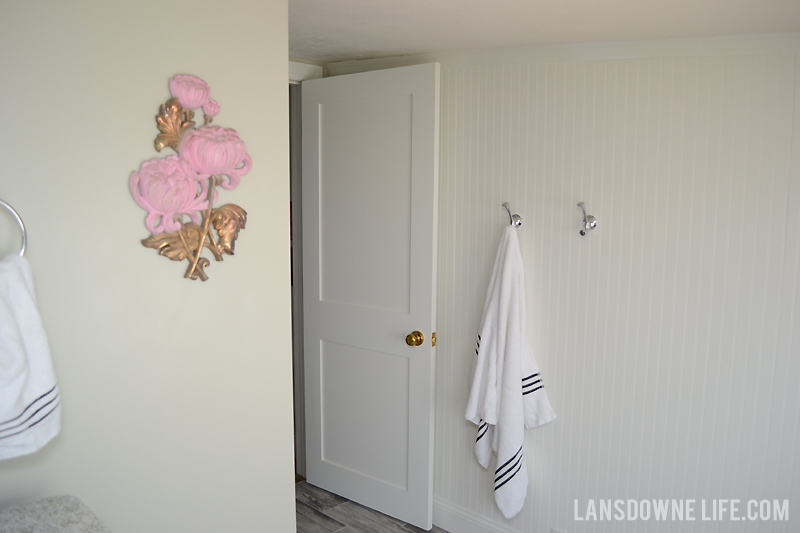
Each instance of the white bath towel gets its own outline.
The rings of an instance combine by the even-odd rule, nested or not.
[[[43,325],[37,308],[30,266],[25,258],[13,254],[0,261],[0,460],[26,455],[35,452],[52,439],[60,430],[60,404],[59,393],[49,348]]]
[[[496,455],[496,468],[494,476],[494,500],[505,517],[511,518],[521,511],[527,493],[528,473],[524,450],[524,430],[550,422],[555,416],[543,387],[543,383],[525,334],[526,316],[523,263],[515,226],[508,226],[503,233],[487,292],[478,338],[466,415],[466,419],[479,426],[475,447],[476,458],[484,468],[488,468],[492,455]]]

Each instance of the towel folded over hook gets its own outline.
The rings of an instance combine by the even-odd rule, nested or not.
[[[60,397],[46,335],[37,307],[30,265],[24,257],[13,255],[0,261],[0,461],[36,452],[60,432]]]
[[[496,503],[506,518],[512,518],[522,509],[527,493],[528,473],[524,450],[524,431],[551,421],[555,416],[545,392],[541,376],[525,334],[526,316],[523,263],[515,226],[508,226],[504,231],[495,261],[488,289],[480,327],[472,376],[472,382],[465,417],[479,427],[474,451],[480,464],[487,469],[493,454],[497,456],[494,480],[494,494]]]

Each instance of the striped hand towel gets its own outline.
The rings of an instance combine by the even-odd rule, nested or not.
[[[59,393],[49,348],[43,325],[37,308],[30,266],[25,258],[13,254],[0,261],[0,461],[36,452],[60,432],[60,404]]]

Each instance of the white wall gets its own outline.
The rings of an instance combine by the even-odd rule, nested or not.
[[[800,501],[797,450],[800,446],[800,312],[800,244],[797,221],[800,205],[800,91],[797,78],[800,35],[740,39],[580,46],[407,58],[394,63],[442,61],[442,110],[435,501],[435,523],[452,531],[577,532],[672,531],[797,531]],[[519,232],[526,268],[529,337],[544,375],[549,397],[559,417],[553,424],[528,432],[526,443],[531,480],[526,507],[513,521],[504,519],[493,504],[490,475],[472,457],[475,428],[463,420],[475,335],[498,239],[508,219],[503,200],[524,218]],[[575,522],[573,502],[617,498],[736,499],[790,499],[790,522]],[[599,229],[580,238],[581,200],[599,220]],[[328,65],[333,73],[392,65],[386,62]]]
[[[286,0],[212,2],[207,0],[114,2],[86,0],[71,2],[5,2],[0,9],[0,114],[4,123],[0,137],[0,196],[18,209],[28,228],[30,261],[60,383],[64,410],[62,434],[42,451],[28,457],[0,463],[0,506],[59,493],[75,494],[86,502],[115,532],[294,531],[292,424],[287,97],[287,4]],[[184,280],[185,264],[174,263],[143,247],[145,212],[134,203],[128,189],[128,176],[145,160],[159,155],[153,150],[158,106],[169,97],[167,79],[182,71],[205,78],[222,109],[214,123],[237,129],[247,144],[254,166],[235,191],[221,191],[220,201],[241,204],[250,215],[232,257],[208,266],[209,282]]]

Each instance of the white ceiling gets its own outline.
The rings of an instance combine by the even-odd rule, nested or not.
[[[717,36],[800,31],[800,0],[289,0],[289,57],[326,63],[340,61],[425,53],[460,51],[507,47],[572,43]]]

